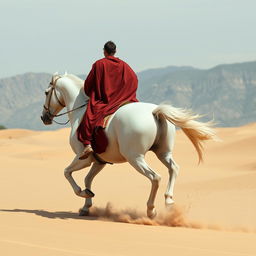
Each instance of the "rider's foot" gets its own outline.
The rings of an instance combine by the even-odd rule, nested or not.
[[[88,158],[91,153],[93,152],[93,150],[91,146],[92,145],[86,145],[82,153],[79,158],[81,160]]]

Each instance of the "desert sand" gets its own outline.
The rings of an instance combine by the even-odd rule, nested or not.
[[[1,164],[0,179],[0,255],[41,256],[49,255],[60,256],[86,255],[91,256],[114,255],[166,255],[249,256],[256,255],[256,160],[255,156],[256,142],[256,124],[250,124],[246,126],[234,128],[218,128],[217,133],[223,142],[209,142],[205,144],[205,161],[199,165],[197,155],[191,143],[181,131],[177,132],[174,156],[180,167],[180,172],[175,189],[175,206],[171,212],[166,211],[164,205],[164,193],[167,183],[167,170],[151,152],[147,154],[147,162],[163,177],[156,200],[158,215],[153,221],[146,218],[146,204],[150,187],[149,181],[127,164],[109,165],[95,178],[92,191],[96,194],[91,216],[79,218],[77,211],[84,204],[84,199],[77,197],[64,177],[63,170],[70,162],[74,155],[68,144],[69,128],[48,132],[21,130],[0,130],[0,160]],[[74,174],[75,179],[83,188],[83,180],[87,170],[83,170]]]

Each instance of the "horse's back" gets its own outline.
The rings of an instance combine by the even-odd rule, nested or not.
[[[126,155],[134,153],[134,154],[138,153],[143,154],[150,149],[154,142],[156,137],[157,131],[157,123],[152,113],[157,106],[158,105],[147,103],[143,103],[140,102],[136,103],[131,103],[123,106],[119,109],[116,112],[109,121],[109,123],[106,128],[106,132],[109,142],[106,152],[100,155],[102,157],[106,160],[116,162],[122,162],[126,161]]]
[[[157,106],[158,105],[147,103],[138,102],[136,103],[132,103],[125,105],[119,109],[118,110],[115,114],[114,118],[113,119],[113,123],[118,125],[122,125],[123,127],[122,131],[129,130],[126,132],[137,132],[142,131],[144,132],[147,128],[144,126],[152,124],[152,121],[154,121],[154,117],[152,113],[153,111]]]

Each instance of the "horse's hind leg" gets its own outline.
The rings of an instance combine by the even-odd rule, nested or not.
[[[144,155],[140,155],[135,157],[129,157],[131,158],[127,159],[130,164],[138,171],[145,176],[150,180],[152,185],[150,195],[147,204],[147,214],[149,218],[153,218],[156,216],[156,212],[154,204],[155,199],[156,195],[159,185],[160,179],[161,179],[160,175],[156,173],[148,166],[146,162],[145,163]]]
[[[166,152],[164,153],[156,153],[160,161],[168,168],[169,174],[169,178],[167,187],[165,195],[165,203],[167,207],[171,206],[174,202],[173,198],[175,181],[176,181],[176,178],[179,172],[179,167],[175,162],[174,160],[171,152]]]
[[[96,162],[95,162],[89,171],[85,178],[85,186],[86,190],[92,191],[91,190],[91,185],[94,178],[105,166],[105,164],[100,164]],[[79,214],[81,216],[85,216],[89,215],[89,209],[92,205],[92,198],[90,197],[85,199],[85,203],[82,209],[80,209]]]

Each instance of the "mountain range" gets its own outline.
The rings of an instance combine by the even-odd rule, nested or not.
[[[218,126],[238,126],[256,121],[256,61],[242,63],[219,65],[210,69],[203,70],[187,66],[181,67],[172,66],[164,68],[150,69],[138,73],[139,84],[138,93],[138,97],[140,101],[149,102],[158,104],[163,103],[171,103],[174,107],[189,108],[200,114],[206,114],[202,120],[207,120],[214,119]],[[12,77],[0,79],[0,124],[10,128],[22,128],[39,130],[52,129],[56,129],[61,127],[55,124],[48,126],[43,125],[40,118],[44,101],[44,91],[47,87],[51,78],[51,74],[45,73],[26,73]],[[84,79],[86,75],[78,75]],[[65,117],[57,120],[64,121]]]

